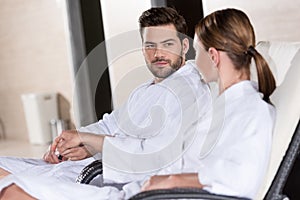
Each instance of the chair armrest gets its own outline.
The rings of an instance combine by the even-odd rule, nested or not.
[[[247,198],[237,197],[222,195],[218,195],[210,193],[202,189],[196,188],[175,188],[171,189],[166,189],[152,190],[139,193],[130,198],[129,200],[143,200],[164,199],[193,199],[212,200],[250,200]]]
[[[80,173],[76,180],[76,183],[87,184],[89,184],[96,176],[101,175],[103,171],[102,162],[101,160],[96,160],[94,161],[85,167],[84,168]]]

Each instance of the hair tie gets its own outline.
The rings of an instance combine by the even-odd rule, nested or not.
[[[250,45],[245,53],[246,55],[250,55],[251,57],[255,56],[255,55],[257,52],[255,48],[251,45]]]

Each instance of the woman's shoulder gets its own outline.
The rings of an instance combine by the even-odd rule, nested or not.
[[[244,84],[242,88],[234,94],[238,97],[231,100],[233,101],[228,104],[231,106],[227,106],[227,113],[228,115],[232,115],[243,119],[243,121],[253,122],[262,123],[266,123],[273,124],[275,119],[276,114],[276,110],[274,106],[270,104],[263,100],[263,98],[262,94],[258,91],[256,87],[256,83],[255,83],[251,81],[250,81],[242,83]]]

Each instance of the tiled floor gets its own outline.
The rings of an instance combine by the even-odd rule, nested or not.
[[[48,145],[33,145],[28,142],[22,141],[16,141],[0,140],[0,156],[11,156],[24,157],[37,158],[41,158],[48,148]]]

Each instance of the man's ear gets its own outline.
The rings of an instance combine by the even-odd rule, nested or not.
[[[182,48],[183,54],[186,54],[188,52],[189,48],[189,40],[186,38],[185,37],[182,41]]]
[[[218,50],[213,47],[211,47],[208,49],[208,53],[212,62],[213,62],[214,66],[218,66],[220,58],[220,56]]]

